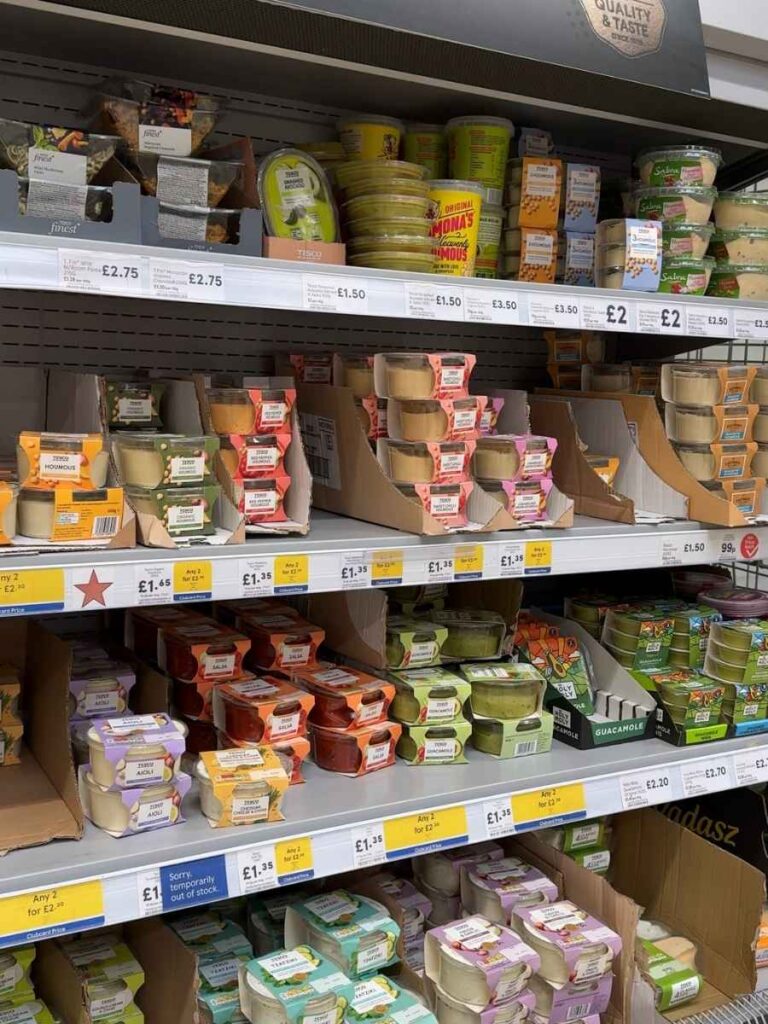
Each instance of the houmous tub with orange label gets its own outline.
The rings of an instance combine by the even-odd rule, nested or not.
[[[18,476],[20,486],[27,488],[36,487],[46,489],[58,486],[85,489],[101,489],[105,484],[109,460],[102,437],[97,434],[59,434],[29,431],[24,431],[19,434],[17,450]]]

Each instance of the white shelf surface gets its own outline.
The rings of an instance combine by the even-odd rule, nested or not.
[[[422,537],[315,510],[309,536],[252,536],[245,545],[188,547],[176,550],[145,548],[37,554],[8,549],[0,551],[0,616],[171,603],[187,601],[329,591],[432,582],[559,575],[730,561],[755,561],[768,553],[768,526],[737,528],[710,528],[688,521],[655,526],[629,526],[580,516],[571,530],[534,529],[486,534],[458,534],[447,537]]]
[[[768,779],[768,737],[755,736],[682,749],[657,740],[644,740],[586,751],[575,750],[556,741],[550,753],[501,761],[469,750],[466,766],[410,767],[402,763],[359,780],[328,773],[311,764],[306,766],[307,784],[290,788],[285,798],[283,823],[213,830],[202,815],[195,792],[185,800],[186,821],[181,825],[115,840],[88,823],[84,839],[15,851],[0,860],[0,948],[36,934],[35,908],[56,900],[61,912],[44,920],[46,935],[78,930],[84,925],[112,924],[169,910],[325,876],[432,850],[501,837],[539,827],[700,795]]]
[[[450,277],[300,263],[232,255],[63,238],[0,232],[0,287],[73,292],[313,312],[450,321],[465,323],[603,330],[683,337],[768,340],[768,303],[749,303],[706,297],[689,297],[683,302],[672,295]]]

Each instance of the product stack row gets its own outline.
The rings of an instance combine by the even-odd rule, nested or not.
[[[218,435],[221,460],[229,480],[229,489],[232,502],[245,519],[246,528],[285,522],[288,518],[285,506],[286,496],[291,484],[291,477],[286,467],[286,454],[293,440],[296,393],[289,380],[266,378],[247,388],[225,387],[209,388],[206,393],[207,413],[212,431]]]

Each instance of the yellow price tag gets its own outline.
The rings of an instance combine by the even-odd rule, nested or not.
[[[303,881],[314,877],[312,842],[310,836],[301,838],[281,841],[275,844],[275,859],[277,875],[284,882],[288,880],[295,881]]]
[[[373,552],[371,566],[371,583],[375,586],[400,585],[403,581],[403,550],[383,550]]]
[[[274,560],[274,590],[275,594],[299,593],[308,591],[309,575],[309,555],[277,555]]]
[[[468,842],[468,828],[465,808],[461,805],[434,811],[428,811],[418,814],[385,820],[383,824],[386,850],[388,854],[396,853],[402,856],[409,856],[415,851],[425,852],[421,848],[426,846],[438,849]]]
[[[6,615],[25,614],[29,612],[64,611],[65,587],[64,569],[11,570],[0,570],[0,616]]]
[[[0,899],[0,946],[10,944],[7,940],[20,943],[36,939],[38,932],[47,935],[63,934],[104,924],[103,885],[97,880],[30,892],[25,894]]]
[[[529,824],[543,825],[551,823],[551,819],[561,819],[571,820],[586,815],[586,801],[583,783],[574,783],[561,786],[543,789],[511,796],[513,821],[516,828]]]
[[[552,564],[552,541],[530,541],[525,544],[524,575],[543,575],[551,572]]]
[[[454,561],[454,580],[478,579],[483,577],[484,553],[482,545],[462,545],[455,548]]]
[[[212,582],[213,576],[212,563],[206,559],[201,561],[184,561],[174,563],[173,573],[174,601],[179,602],[198,600],[206,600],[212,598]]]

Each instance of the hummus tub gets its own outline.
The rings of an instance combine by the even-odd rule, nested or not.
[[[444,126],[431,124],[408,124],[406,128],[403,140],[403,154],[406,161],[422,166],[425,170],[426,177],[433,179],[439,179],[446,176],[448,164],[447,146]]]
[[[710,245],[709,254],[721,262],[740,264],[759,264],[768,262],[768,226],[760,228],[739,227],[728,229],[718,229],[713,235]]]
[[[430,181],[429,215],[435,262],[435,273],[455,276],[470,277],[474,275],[478,241],[481,210],[484,188],[470,181],[440,179]]]
[[[508,928],[493,923],[480,915],[474,915],[428,931],[425,937],[425,971],[430,980],[451,997],[465,1004],[469,1003],[479,1008],[508,1001],[524,989],[533,972],[539,968],[540,960],[536,952]]]
[[[665,221],[676,221],[695,224],[704,224],[709,220],[713,205],[718,195],[717,190],[712,187],[688,185],[676,186],[638,187],[635,192],[635,213],[638,218]]]
[[[712,273],[707,291],[708,295],[721,297],[764,301],[768,300],[768,264],[751,264],[717,263]]]
[[[507,857],[500,860],[470,865],[462,869],[461,886],[463,908],[470,914],[480,914],[492,922],[509,927],[515,906],[533,906],[543,903],[555,902],[559,895],[557,886],[539,870],[516,857]]]
[[[704,295],[707,289],[715,263],[714,259],[706,257],[698,260],[691,256],[684,257],[663,257],[661,273],[658,291],[664,293],[690,295]]]
[[[538,907],[517,907],[513,913],[514,926],[519,935],[539,954],[541,962],[538,972],[541,977],[550,982],[561,984],[595,980],[603,975],[610,973],[614,959],[621,950],[621,940],[617,934],[571,902],[564,901]]]
[[[106,482],[109,460],[109,456],[104,447],[104,439],[99,434],[59,434],[47,432],[23,431],[18,435],[17,452],[17,466],[19,486],[25,489],[40,488],[46,490],[57,487],[73,488],[87,490],[103,488]]]
[[[259,435],[229,435],[220,438],[220,453],[221,461],[232,479],[237,482],[244,480],[285,477],[285,454],[292,441],[292,435],[288,433]]]
[[[424,399],[467,398],[470,377],[475,366],[476,358],[473,354],[451,352],[419,353],[394,352],[374,356],[373,371],[376,397],[404,401]]]
[[[132,487],[126,488],[126,495],[137,512],[153,516],[161,522],[171,537],[212,535],[217,531],[213,521],[213,508],[221,493],[221,487],[217,484],[213,485],[186,487],[172,487],[160,489],[152,489]]]
[[[731,192],[726,191],[719,193],[714,207],[714,217],[717,230],[728,230],[741,227],[752,228],[768,228],[768,195],[763,192]]]
[[[448,147],[449,174],[451,178],[478,183],[484,187],[488,203],[493,205],[501,203],[504,184],[505,169],[511,140],[515,126],[506,119],[494,117],[457,117],[448,121],[445,128]]]
[[[122,481],[128,486],[152,489],[164,486],[177,486],[215,483],[215,478],[213,462],[215,453],[219,448],[218,438],[204,436],[192,437],[170,434],[146,434],[125,432],[116,436],[114,444]]]
[[[360,238],[372,236],[382,238],[407,238],[409,243],[400,247],[401,251],[425,251],[421,246],[413,249],[413,244],[428,240],[430,253],[432,245],[430,238],[430,221],[420,213],[415,213],[401,210],[398,214],[392,213],[385,215],[371,215],[367,212],[347,219],[347,226],[351,237],[349,242],[356,242]]]
[[[348,158],[359,160],[397,160],[402,136],[405,130],[403,123],[397,119],[376,115],[363,115],[341,119],[337,123],[337,131],[342,145]]]
[[[109,427],[113,429],[133,429],[140,428],[163,429],[163,422],[160,412],[162,399],[166,389],[165,383],[158,381],[124,381],[107,379],[106,384],[106,413]]]
[[[429,197],[429,185],[427,181],[413,177],[375,177],[371,178],[361,178],[350,181],[344,189],[345,200],[350,200],[363,196],[374,196],[378,195],[387,196],[395,195],[402,196],[414,196],[424,198]]]
[[[474,441],[424,442],[395,441],[391,439],[382,439],[379,451],[379,460],[391,480],[398,483],[456,483],[468,480],[471,456],[474,449]]]
[[[389,425],[394,426],[393,419],[397,421],[397,430],[390,430],[390,436],[397,440],[414,441],[440,441],[474,439],[478,437],[481,415],[487,403],[486,396],[472,396],[465,398],[452,398],[400,401],[389,399],[387,413]]]
[[[408,253],[423,257],[432,255],[432,243],[427,235],[414,235],[395,233],[391,231],[382,231],[377,234],[367,233],[352,237],[346,242],[346,250],[350,261],[372,257],[385,257],[394,254]],[[359,393],[356,397],[364,397],[373,390],[364,393]]]
[[[127,715],[122,718],[94,720],[86,735],[89,751],[91,776],[96,784],[104,789],[124,789],[170,782],[179,774],[181,756],[184,752],[187,729],[183,722],[173,720],[164,714],[149,715]]]
[[[584,390],[618,392],[630,393],[632,384],[630,364],[585,364],[582,368],[582,386]]]
[[[673,185],[696,185],[713,186],[718,169],[722,163],[722,155],[718,149],[695,146],[673,146],[642,151],[635,162],[640,180],[646,185],[663,187]]]
[[[675,221],[664,221],[662,228],[662,254],[674,257],[691,257],[695,259],[702,259],[706,254],[715,229],[711,223],[699,224],[691,224]],[[718,255],[711,251],[709,255]]]
[[[546,477],[550,472],[553,458],[558,442],[553,438],[531,435],[496,435],[480,438],[477,443],[473,463],[474,474],[478,479],[491,480],[537,480]]]
[[[475,277],[494,279],[498,276],[498,265],[501,252],[501,234],[504,221],[504,211],[502,207],[490,205],[484,202],[481,207],[475,268]]]
[[[414,876],[419,884],[427,887],[432,892],[426,892],[431,900],[434,892],[450,897],[458,896],[460,889],[460,876],[462,868],[465,864],[480,863],[500,859],[505,855],[502,848],[492,840],[475,844],[470,848],[457,849],[432,853],[414,860],[413,864]]]
[[[424,196],[405,194],[389,193],[358,196],[343,203],[342,208],[346,220],[350,222],[360,221],[368,225],[376,221],[389,220],[393,218],[426,218],[430,207],[430,199]],[[373,233],[370,228],[363,233]]]

